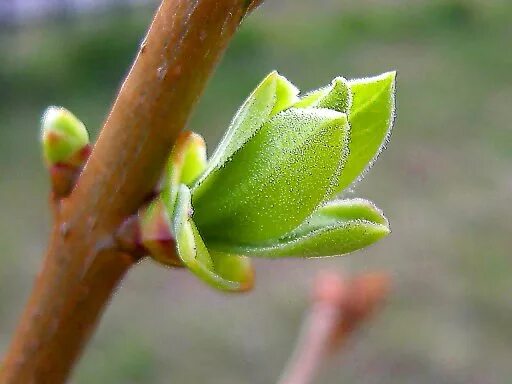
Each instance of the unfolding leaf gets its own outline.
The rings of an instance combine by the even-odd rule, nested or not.
[[[190,215],[192,211],[190,191],[187,186],[182,184],[179,189],[177,203],[173,219],[173,226],[176,239],[176,246],[179,257],[185,266],[189,268],[194,274],[207,283],[216,288],[228,291],[244,291],[252,288],[253,282],[253,270],[250,261],[247,257],[228,254],[220,252],[216,252],[210,253],[206,247]]]
[[[395,104],[394,100],[396,72],[390,72],[374,77],[350,81],[350,86],[352,93],[352,103],[349,115],[349,121],[351,129],[349,149],[349,155],[338,183],[334,188],[336,193],[340,193],[357,179],[361,177],[371,167],[384,146],[390,134],[393,125]]]
[[[194,219],[207,242],[211,240],[235,244],[253,244],[273,238],[278,238],[297,227],[324,199],[336,172],[346,155],[348,128],[346,115],[335,111],[309,108],[301,109],[291,108],[275,116],[268,122],[226,163],[193,189]]]
[[[223,249],[250,256],[274,258],[291,257],[315,257],[341,255],[355,251],[371,244],[386,236],[390,232],[387,220],[379,209],[370,202],[362,199],[354,199],[352,200],[340,200],[329,203],[319,209],[299,227],[281,240],[259,247],[231,247],[220,244],[211,244],[212,248]]]
[[[367,200],[358,198],[352,199],[339,199],[328,202],[320,207],[300,226],[292,232],[292,237],[331,225],[341,221],[362,220],[388,226],[388,221],[381,211],[371,202]]]
[[[271,116],[288,107],[296,101],[298,89],[285,78],[281,76],[274,70],[263,80],[245,101],[234,117],[226,133],[209,161],[208,168],[198,182],[199,183],[213,171],[221,166],[255,134]]]

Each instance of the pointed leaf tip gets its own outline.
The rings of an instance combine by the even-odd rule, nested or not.
[[[298,100],[298,96],[299,90],[290,82],[276,71],[271,71],[253,91],[245,101],[235,115],[221,141],[217,147],[208,164],[208,167],[200,179],[195,183],[198,185],[211,173],[222,166],[235,153],[260,129],[268,119],[280,112],[288,108]]]
[[[270,116],[277,100],[276,92],[279,75],[276,71],[273,71],[263,79],[263,80],[253,91],[244,102],[233,118],[224,136],[209,161],[207,169],[197,184],[201,183],[203,179],[229,159],[243,144],[259,130]]]
[[[339,199],[327,202],[317,210],[316,215],[321,215],[319,216],[341,220],[339,219],[348,220],[364,220],[387,226],[389,226],[389,223],[383,212],[375,204],[368,200],[360,198],[356,198],[352,199]]]
[[[349,83],[344,77],[336,77],[331,83],[330,85],[308,93],[295,103],[293,107],[300,108],[312,107],[317,108],[325,108],[348,114],[352,101],[352,96]]]
[[[299,89],[289,81],[285,77],[280,75],[276,72],[274,72],[276,77],[276,101],[271,113],[271,117],[272,116],[288,108],[298,101]]]

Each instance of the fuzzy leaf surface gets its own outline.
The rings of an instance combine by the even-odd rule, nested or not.
[[[305,220],[324,199],[335,174],[346,155],[348,131],[347,119],[345,114],[325,109],[301,109],[291,108],[277,115],[264,125],[230,160],[212,174],[193,190],[194,219],[205,239],[237,244],[254,244],[280,237],[292,230]]]
[[[216,149],[209,162],[208,168],[199,181],[198,184],[212,172],[221,166],[255,134],[271,116],[292,105],[297,99],[298,89],[285,78],[274,71],[263,80],[249,96],[237,112],[220,143]]]

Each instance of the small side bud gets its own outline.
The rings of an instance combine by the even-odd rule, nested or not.
[[[131,215],[122,222],[118,229],[114,234],[114,238],[116,242],[122,250],[130,253],[133,255],[143,257],[146,253],[146,249],[142,246],[141,231],[141,227],[140,222],[139,215]]]
[[[42,121],[42,142],[44,158],[49,167],[56,165],[65,165],[75,167],[79,167],[84,163],[88,156],[90,150],[88,133],[83,123],[69,111],[65,108],[52,106],[45,111]]]
[[[193,184],[205,169],[207,165],[207,160],[206,143],[202,136],[193,132],[186,132],[186,143],[184,143],[183,154],[180,156],[183,156],[181,172],[181,183],[189,185]]]
[[[169,216],[172,216],[176,200],[177,192],[181,183],[188,185],[193,184],[207,166],[207,161],[206,144],[202,136],[193,132],[187,131],[182,131],[178,137],[170,155],[165,173],[163,187],[162,198],[169,212]]]

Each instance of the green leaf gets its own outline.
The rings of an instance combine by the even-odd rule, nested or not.
[[[245,101],[234,117],[223,138],[216,149],[209,162],[211,167],[215,167],[223,163],[249,139],[264,123],[269,117],[276,102],[276,86],[278,74],[274,71],[267,76],[257,87]]]
[[[346,156],[348,128],[346,115],[332,110],[307,108],[303,109],[290,108],[274,117],[268,122],[226,163],[193,189],[194,219],[207,242],[211,240],[235,244],[253,244],[281,237],[301,224],[325,198],[338,168]]]
[[[352,199],[337,199],[326,203],[320,207],[302,224],[288,235],[287,238],[297,237],[316,230],[334,225],[342,221],[346,222],[351,221],[365,221],[383,225],[387,227],[389,226],[388,220],[384,215],[382,211],[371,202],[365,199],[358,198]]]
[[[282,111],[288,108],[298,101],[299,89],[296,87],[283,76],[277,75],[276,78],[276,102],[270,116],[273,116]]]
[[[342,255],[355,251],[374,243],[390,233],[388,222],[380,210],[367,200],[359,199],[339,200],[328,203],[320,208],[298,228],[282,239],[261,247],[231,247],[219,244],[212,244],[211,247],[255,257],[280,258],[285,257],[316,257]]]
[[[213,171],[221,166],[255,134],[271,116],[292,105],[297,99],[298,89],[285,78],[281,76],[274,70],[263,80],[245,101],[234,117],[223,138],[210,159],[208,168],[198,182],[199,183]]]
[[[378,155],[384,147],[386,142],[390,135],[394,119],[395,102],[394,100],[396,72],[389,72],[378,76],[350,81],[350,86],[352,93],[352,103],[349,115],[349,121],[351,129],[349,149],[349,154],[340,178],[334,189],[336,193],[340,193],[357,179],[362,177],[367,170],[372,166]]]
[[[181,184],[191,185],[198,178],[207,166],[206,147],[204,139],[198,134],[188,131],[182,131],[178,137],[169,157],[164,177],[164,181],[162,189],[162,199],[171,217],[174,209],[178,189]]]
[[[352,96],[349,83],[344,77],[337,77],[332,81],[330,85],[307,94],[294,104],[294,107],[299,108],[313,107],[318,108],[325,108],[348,114],[352,103]]]
[[[84,160],[79,154],[83,149],[89,145],[89,138],[87,130],[84,125],[78,118],[65,108],[50,106],[44,113],[42,121],[42,139],[43,151],[46,162],[51,166],[58,163],[79,166]]]
[[[339,199],[327,202],[316,211],[316,214],[322,216],[339,220],[364,220],[374,222],[379,224],[388,225],[388,221],[381,210],[374,205],[371,201],[360,198],[355,198],[351,199]]]
[[[210,285],[218,289],[229,291],[244,291],[252,288],[253,282],[253,270],[250,261],[247,257],[228,254],[221,252],[216,252],[210,253],[206,247],[193,221],[190,216],[192,209],[190,201],[191,197],[189,188],[183,184],[179,188],[176,208],[173,220],[173,227],[176,238],[176,246],[179,257],[185,266],[199,278]]]
[[[325,108],[348,114],[352,103],[352,94],[347,80],[342,77],[337,77],[332,81],[330,85],[310,93],[305,96],[293,106],[304,108]],[[337,194],[337,187],[342,174],[345,163],[341,162],[338,167],[333,178],[333,181],[326,196],[327,200]]]

